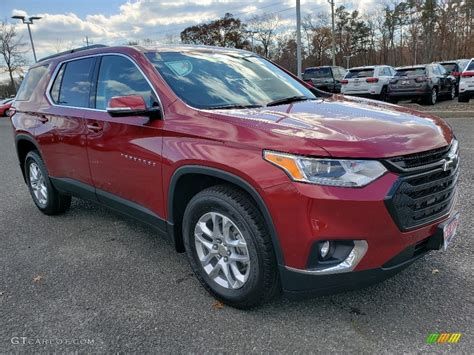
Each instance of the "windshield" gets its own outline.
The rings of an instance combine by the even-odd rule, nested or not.
[[[405,69],[398,69],[395,75],[398,76],[408,76],[425,75],[426,73],[425,68],[409,68]]]
[[[332,78],[331,68],[314,68],[312,69],[307,69],[304,71],[303,78],[305,80],[323,78]]]
[[[274,101],[292,97],[299,97],[304,96],[311,100],[315,98],[311,91],[287,74],[263,58],[251,55],[244,55],[237,53],[226,53],[193,51],[185,52],[154,52],[146,53],[147,57],[175,93],[184,101],[191,106],[198,108],[205,109],[232,107],[249,107],[264,106]]]
[[[362,78],[373,77],[374,75],[374,69],[359,69],[355,70],[351,70],[347,73],[345,77],[346,79],[355,78]]]

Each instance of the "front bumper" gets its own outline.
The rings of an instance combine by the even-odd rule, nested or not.
[[[434,235],[427,238],[406,248],[398,254],[379,267],[367,270],[326,275],[318,275],[308,272],[295,271],[287,267],[280,267],[280,273],[282,284],[284,294],[289,298],[297,298],[306,296],[323,295],[352,290],[368,286],[385,280],[395,275],[407,267],[433,250],[439,250],[443,244],[443,238],[442,231],[438,230]]]

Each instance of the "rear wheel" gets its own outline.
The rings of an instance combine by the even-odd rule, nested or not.
[[[426,100],[425,102],[429,105],[435,105],[437,101],[438,97],[438,93],[437,88],[432,88],[431,92],[430,93],[426,98]]]
[[[460,93],[458,97],[458,102],[466,103],[469,102],[469,98],[466,94],[462,94]]]
[[[71,196],[64,195],[58,192],[52,185],[43,161],[37,151],[32,151],[27,154],[25,161],[25,175],[29,190],[34,202],[40,211],[48,215],[53,215],[60,214],[69,209],[71,201]]]
[[[381,91],[380,96],[379,94],[379,99],[382,101],[387,101],[387,88],[388,87],[384,86]]]
[[[188,259],[195,274],[205,289],[218,299],[229,305],[237,308],[246,309],[256,306],[273,297],[279,291],[279,281],[275,257],[271,240],[261,214],[245,194],[230,186],[223,185],[208,188],[194,196],[186,208],[183,220],[183,230],[184,242]]]

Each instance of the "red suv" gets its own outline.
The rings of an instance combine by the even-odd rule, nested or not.
[[[203,286],[218,299],[238,308],[253,307],[282,291],[289,295],[335,292],[374,283],[396,273],[430,251],[445,247],[455,234],[459,215],[453,212],[458,174],[458,144],[449,126],[438,118],[396,106],[368,100],[325,95],[267,60],[250,52],[212,47],[174,46],[155,48],[102,46],[75,50],[41,60],[29,70],[10,112],[21,169],[34,202],[43,213],[50,215],[62,213],[69,208],[72,196],[97,202],[156,227],[170,238],[179,252],[186,252],[191,266]]]

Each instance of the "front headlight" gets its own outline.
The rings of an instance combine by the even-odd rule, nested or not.
[[[311,158],[289,154],[270,151],[264,151],[264,159],[273,164],[281,168],[295,181],[310,183],[321,185],[348,187],[361,187],[366,185],[383,175],[387,170],[380,162],[371,160],[322,159]]]

